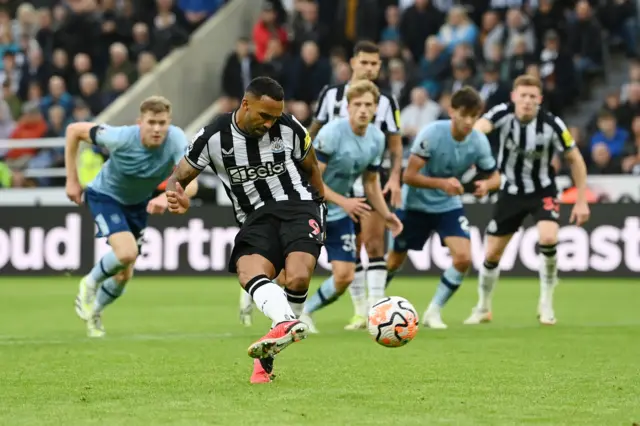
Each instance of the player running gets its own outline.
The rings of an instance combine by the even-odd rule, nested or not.
[[[130,126],[110,126],[84,122],[71,124],[67,127],[65,155],[67,197],[80,206],[83,202],[83,190],[79,182],[76,163],[80,142],[87,141],[106,148],[111,155],[94,180],[88,184],[84,199],[90,210],[98,229],[97,237],[106,237],[111,249],[81,281],[75,304],[76,314],[86,322],[88,336],[101,338],[105,333],[101,318],[103,310],[121,296],[128,281],[132,278],[135,261],[139,253],[143,235],[149,214],[163,214],[168,205],[165,193],[150,199],[157,186],[167,178],[185,153],[188,142],[183,130],[171,124],[171,103],[163,97],[153,96],[141,103],[138,124]],[[193,181],[186,189],[185,202],[197,192],[197,182]]]
[[[169,210],[174,213],[184,213],[189,205],[181,190],[194,179],[207,165],[217,174],[232,202],[236,218],[241,227],[236,237],[229,264],[229,271],[237,274],[241,286],[252,298],[256,305],[273,323],[271,330],[248,348],[249,357],[255,358],[251,383],[271,382],[274,356],[292,343],[308,337],[308,326],[295,318],[301,314],[311,276],[315,268],[324,240],[324,186],[311,140],[305,128],[292,115],[284,114],[284,91],[275,80],[260,76],[251,81],[245,92],[240,107],[232,113],[220,115],[213,123],[200,130],[193,140],[186,155],[167,183]],[[283,269],[286,279],[284,290],[272,281]]]
[[[500,178],[487,136],[472,127],[483,111],[483,102],[477,91],[470,87],[463,87],[452,95],[449,111],[450,120],[439,120],[428,125],[419,132],[413,143],[409,160],[403,176],[403,207],[399,214],[404,226],[404,231],[394,239],[387,261],[389,270],[387,279],[391,280],[406,260],[408,250],[421,250],[433,232],[438,232],[444,246],[449,248],[453,265],[443,272],[435,294],[423,317],[423,325],[436,329],[448,328],[441,318],[441,310],[459,288],[471,264],[471,249],[469,229],[469,222],[465,215],[460,197],[464,190],[460,180],[463,174],[473,166],[486,178],[475,181],[475,197],[482,197],[500,186]]]
[[[541,324],[552,325],[556,323],[553,307],[553,291],[557,283],[556,249],[558,238],[559,205],[554,170],[550,163],[555,151],[561,153],[570,165],[573,180],[577,188],[578,198],[571,213],[570,222],[581,226],[589,219],[590,213],[586,198],[586,167],[583,159],[563,121],[540,106],[542,99],[541,81],[534,77],[525,74],[515,80],[511,97],[512,102],[498,105],[485,114],[474,127],[486,134],[495,130],[499,133],[500,145],[498,160],[499,168],[504,178],[499,198],[494,208],[494,214],[486,230],[485,260],[479,275],[479,300],[465,324],[477,324],[490,321],[492,317],[491,295],[499,276],[499,263],[505,248],[526,217],[531,215],[536,222],[539,234],[540,262],[539,268],[540,286],[540,295],[538,307],[538,317]]]
[[[303,314],[300,319],[307,324],[312,332],[318,332],[310,316],[316,311],[330,304],[343,294],[353,280],[356,268],[356,252],[354,223],[369,215],[371,208],[366,202],[367,198],[373,208],[384,220],[387,227],[396,235],[402,230],[402,225],[396,215],[390,212],[384,199],[378,173],[381,164],[385,146],[385,134],[371,123],[379,99],[380,93],[375,84],[365,80],[350,85],[346,95],[349,117],[334,120],[322,128],[314,142],[320,170],[323,174],[325,196],[328,203],[327,234],[325,245],[328,257],[332,267],[332,276],[326,280],[312,297],[305,303]],[[362,176],[365,198],[349,198],[354,181]],[[378,293],[370,292],[369,297],[373,303],[384,297],[384,287]]]

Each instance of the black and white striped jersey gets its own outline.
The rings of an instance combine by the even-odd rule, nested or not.
[[[262,138],[251,137],[239,129],[235,120],[235,112],[218,116],[213,123],[203,128],[194,136],[185,158],[188,163],[199,171],[209,166],[219,178],[233,205],[236,218],[239,224],[243,224],[249,214],[262,207],[267,203],[292,200],[317,200],[317,192],[310,184],[300,165],[311,149],[311,139],[305,128],[291,115],[285,113]]]
[[[515,107],[513,103],[504,103],[496,106],[486,113],[483,117],[491,122],[499,138],[499,148],[497,162],[501,173],[503,177],[501,189],[509,194],[518,195],[556,193],[555,174],[551,162],[555,152],[563,153],[574,148],[576,144],[564,123],[560,118],[541,108],[535,118],[527,123],[522,123],[515,117]]]
[[[315,120],[324,124],[336,118],[344,117],[348,117],[346,93],[349,86],[347,82],[339,85],[325,86],[319,97],[315,115]],[[382,131],[389,134],[396,134],[400,133],[400,110],[396,99],[391,95],[381,93],[376,112],[371,122]]]

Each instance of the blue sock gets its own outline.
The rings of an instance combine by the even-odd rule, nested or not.
[[[95,283],[100,283],[106,279],[116,274],[126,266],[122,264],[116,256],[114,252],[110,251],[104,256],[100,260],[93,268],[88,275],[94,280]]]
[[[112,303],[121,296],[125,288],[126,282],[119,283],[112,277],[103,282],[100,287],[97,293],[94,305],[94,309],[96,312],[100,312],[107,306]]]
[[[395,275],[398,271],[399,270],[393,270],[389,269],[387,272],[387,275],[385,289],[388,288]]]
[[[464,278],[465,274],[466,273],[460,272],[452,266],[442,273],[440,282],[431,303],[436,305],[442,308],[459,288]]]
[[[304,306],[304,313],[310,314],[334,302],[337,298],[337,292],[334,281],[333,276],[326,279],[317,291],[310,299],[308,299]]]

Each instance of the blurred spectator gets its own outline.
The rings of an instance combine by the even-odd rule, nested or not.
[[[129,76],[123,72],[119,72],[111,76],[110,83],[109,85],[110,89],[104,91],[103,104],[105,108],[118,98],[122,94],[127,91],[130,86]]]
[[[352,0],[338,0],[335,14],[334,31],[335,41],[349,50],[351,50],[355,43],[360,40],[377,40],[380,33],[378,26],[379,9],[377,0],[359,0],[355,2]]]
[[[516,53],[516,44],[521,43],[525,43],[524,52],[529,54],[533,54],[536,46],[535,33],[530,21],[529,20],[520,9],[514,8],[508,10],[506,17],[506,25],[505,32],[506,44],[504,53],[505,57],[510,58]]]
[[[628,98],[629,87],[633,83],[640,83],[640,60],[634,59],[631,63],[628,70],[628,82],[624,84],[620,90],[620,102],[626,102]]]
[[[5,80],[2,85],[2,99],[8,106],[11,118],[15,120],[19,118],[22,110],[22,102],[20,98],[12,91],[11,82],[7,80]],[[0,139],[9,137],[7,136],[0,136]],[[6,120],[6,116],[2,118]]]
[[[409,105],[402,109],[400,117],[402,136],[407,139],[406,142],[411,142],[415,137],[422,127],[438,119],[441,113],[441,109],[437,102],[430,99],[426,90],[421,87],[417,87],[412,90],[410,96],[412,101]]]
[[[30,83],[34,82],[42,88],[46,87],[51,76],[51,69],[45,61],[42,49],[31,49],[28,53],[27,59],[23,64],[22,68],[19,92],[19,96],[24,99],[27,97],[29,87]]]
[[[138,58],[136,70],[138,78],[142,78],[145,75],[152,72],[155,67],[157,63],[155,56],[149,52],[141,52],[138,56]]]
[[[0,139],[5,139],[10,138],[16,126],[15,120],[12,114],[11,108],[6,99],[0,99]],[[6,89],[3,87],[4,91]]]
[[[64,80],[60,77],[54,75],[49,82],[49,94],[43,98],[40,104],[41,111],[43,116],[47,117],[49,108],[55,105],[62,106],[68,116],[70,114],[73,106],[71,95],[67,92]]]
[[[391,5],[386,8],[385,13],[385,22],[386,26],[382,30],[380,37],[381,41],[400,41],[400,31],[399,27],[400,23],[400,13],[398,7],[394,5]]]
[[[340,84],[348,82],[351,78],[351,68],[347,62],[339,62],[334,68],[333,76],[332,80],[332,84]]]
[[[625,173],[631,173],[635,175],[640,175],[640,116],[635,116],[632,122],[630,143],[627,147],[626,154],[622,162],[622,171]]]
[[[61,77],[66,86],[72,77],[72,71],[69,65],[69,57],[66,51],[60,48],[53,51],[52,64],[51,74],[57,76]],[[47,87],[48,83],[47,81],[47,85],[43,86],[43,90]]]
[[[285,91],[285,95],[288,100],[303,102],[308,105],[317,99],[323,87],[329,84],[331,79],[331,68],[327,59],[320,56],[319,49],[315,42],[311,41],[307,41],[303,45],[298,59],[293,62],[291,69],[291,74],[287,77],[289,83]]]
[[[528,65],[537,63],[533,54],[527,50],[527,42],[522,36],[516,36],[513,40],[513,48],[511,55],[508,59],[508,76],[509,80],[513,80],[526,72]]]
[[[159,61],[166,56],[175,48],[183,45],[188,42],[189,35],[188,24],[181,11],[173,7],[173,0],[156,0],[157,9],[157,13],[153,20],[152,34],[153,44],[153,51]]]
[[[567,22],[563,12],[561,2],[552,0],[538,0],[538,6],[533,14],[532,21],[537,41],[538,40],[542,40],[545,34],[549,31],[555,31],[559,34],[561,39],[565,41],[567,26]]]
[[[109,49],[110,63],[106,71],[105,79],[102,91],[109,92],[113,90],[112,84],[114,75],[122,73],[126,75],[128,82],[134,82],[136,78],[136,71],[135,66],[129,60],[128,50],[124,44],[118,42],[111,45]]]
[[[567,105],[577,96],[578,92],[575,82],[576,73],[571,56],[565,50],[561,48],[559,34],[553,30],[550,30],[544,35],[543,48],[540,54],[540,67],[541,76],[547,84],[552,83],[554,88],[553,92],[557,98],[558,105]]]
[[[11,139],[32,139],[44,137],[47,131],[47,124],[41,114],[39,105],[34,101],[26,103],[23,107],[23,114],[10,136]],[[10,167],[20,169],[36,154],[37,150],[33,148],[13,148],[8,151],[4,157],[5,161]]]
[[[192,31],[201,25],[207,18],[211,16],[224,4],[224,0],[178,0],[178,6],[183,11],[190,26],[189,30]]]
[[[240,38],[236,43],[236,50],[228,56],[223,70],[222,83],[222,87],[223,97],[221,101],[223,105],[222,109],[228,111],[237,107],[244,94],[245,89],[253,78],[261,74],[261,67],[256,57],[250,51],[249,40],[245,38]]]
[[[99,92],[98,79],[94,74],[86,73],[80,79],[80,98],[87,104],[93,115],[97,116],[104,109],[105,105]]]
[[[46,58],[50,59],[53,53],[54,39],[53,20],[51,10],[45,7],[38,9],[37,13],[38,25],[38,30],[36,34],[35,39],[43,52]]]
[[[16,17],[12,22],[12,34],[14,40],[20,40],[23,36],[32,39],[37,35],[38,29],[36,11],[32,4],[24,2],[26,3],[21,3],[16,12]]]
[[[18,188],[27,186],[27,182],[25,178],[23,173],[19,171],[13,170],[4,162],[0,161],[0,188]]]
[[[472,61],[467,58],[452,63],[453,73],[452,77],[445,86],[445,90],[452,93],[467,85],[475,87],[476,83],[474,74]]]
[[[591,7],[588,1],[584,0],[579,0],[576,5],[576,20],[570,24],[568,30],[569,42],[569,46],[574,56],[574,61],[577,69],[582,75],[587,77],[601,70],[603,65],[602,48],[602,40],[600,28],[593,16]]]
[[[286,47],[288,40],[288,35],[284,28],[277,23],[277,14],[272,4],[268,2],[264,4],[260,17],[260,18],[253,28],[253,41],[255,48],[255,56],[259,62],[263,62],[265,57],[269,41],[272,38],[277,38]]]
[[[149,31],[148,27],[145,23],[139,22],[133,26],[132,31],[133,42],[130,47],[130,59],[133,61],[137,61],[140,54],[150,50],[151,46]]]
[[[396,58],[389,61],[389,74],[385,83],[381,85],[383,89],[392,94],[398,102],[401,107],[408,105],[410,101],[410,93],[412,88],[411,79],[407,74],[404,63],[402,60]]]
[[[505,25],[500,21],[500,17],[498,13],[494,11],[489,11],[483,15],[482,22],[482,27],[479,36],[479,40],[482,50],[483,59],[488,61],[492,60],[492,49],[494,46],[498,46],[502,47],[503,41],[505,38]]]
[[[475,45],[477,39],[479,34],[478,30],[474,23],[470,20],[464,7],[458,6],[454,6],[449,11],[446,24],[441,27],[438,33],[438,37],[448,52],[453,52],[456,46],[462,43],[471,45]]]
[[[478,87],[479,92],[485,104],[485,110],[488,110],[503,102],[508,102],[510,99],[510,87],[501,81],[500,76],[500,65],[492,62],[487,62],[483,69],[482,80]]]
[[[276,38],[272,38],[269,42],[263,65],[264,73],[275,79],[277,81],[284,87],[288,87],[289,83],[288,82],[289,66],[291,65],[292,60],[289,54],[285,51],[281,42]],[[256,60],[256,67],[258,64]]]
[[[591,151],[594,168],[594,173],[607,173],[616,172],[620,166],[621,161],[629,135],[627,131],[619,127],[615,117],[611,112],[604,110],[598,115],[598,131],[593,136],[591,140]]]
[[[80,93],[80,89],[79,85],[80,79],[83,75],[92,71],[92,64],[90,56],[84,53],[79,53],[74,57],[73,62],[73,72],[72,77],[70,80],[69,91],[72,95],[76,95]]]
[[[640,83],[631,83],[628,87],[628,97],[626,102],[622,104],[619,110],[619,117],[620,124],[623,128],[628,129],[631,127],[631,123],[633,119],[636,115],[640,115]]]
[[[323,23],[319,21],[319,17],[318,4],[312,0],[300,0],[300,14],[294,21],[292,26],[293,34],[292,51],[300,51],[303,44],[307,41],[314,41],[320,49],[320,53],[324,56],[328,55],[329,51],[330,34],[330,29]],[[271,37],[278,39],[282,45],[282,40],[278,37]]]
[[[400,33],[402,41],[412,53],[414,60],[418,61],[423,55],[425,48],[425,41],[431,36],[437,34],[444,21],[444,17],[442,13],[433,7],[430,0],[415,0],[414,4],[406,9],[402,15],[400,25]]]
[[[66,129],[68,122],[64,108],[58,105],[55,105],[48,109],[48,128],[45,137],[54,138],[60,137],[64,137],[64,133]]]
[[[9,81],[12,93],[17,93],[19,90],[21,78],[21,70],[17,67],[16,62],[16,57],[14,52],[10,51],[5,51],[2,60],[3,68],[0,72],[0,83],[4,83],[5,81]]]
[[[441,93],[444,80],[448,77],[451,68],[448,57],[444,51],[444,46],[440,42],[436,36],[431,36],[425,41],[424,54],[420,61],[420,69],[419,69],[421,84],[427,91],[431,99],[438,99]]]
[[[71,122],[88,122],[93,120],[93,115],[87,104],[80,98],[76,98],[74,101],[74,108],[72,113]]]

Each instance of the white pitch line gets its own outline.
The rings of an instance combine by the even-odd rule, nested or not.
[[[179,333],[140,334],[108,336],[101,338],[75,337],[55,339],[31,339],[18,336],[0,335],[0,346],[55,345],[108,341],[129,341],[134,342],[155,341],[190,340],[221,339],[244,338],[251,340],[262,336],[256,327],[256,333]],[[640,322],[608,323],[560,324],[552,327],[540,325],[532,322],[531,324],[506,325],[499,325],[495,324],[457,327],[448,331],[430,330],[423,326],[419,327],[427,332],[437,333],[439,335],[461,336],[457,332],[463,330],[482,330],[478,332],[503,331],[518,329],[540,329],[538,328],[565,330],[577,328],[633,327],[640,327]],[[320,336],[350,335],[355,332],[339,330],[321,331]],[[363,330],[362,334],[367,335]],[[498,334],[493,337],[500,337]]]

